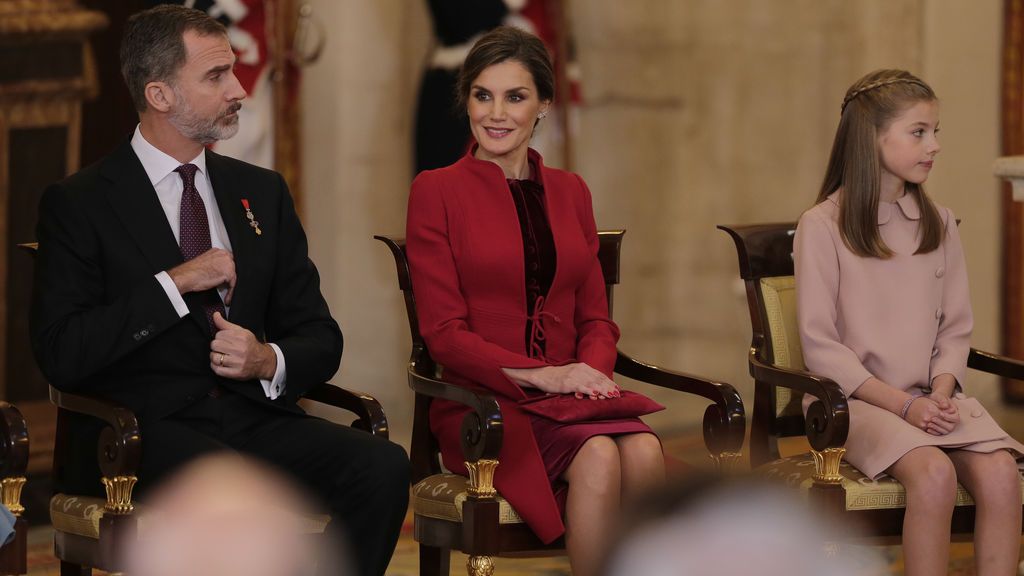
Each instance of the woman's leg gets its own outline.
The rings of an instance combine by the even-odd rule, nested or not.
[[[577,453],[563,477],[568,482],[568,492],[566,504],[566,545],[573,576],[593,576],[597,573],[608,534],[619,513],[621,482],[620,454],[616,442],[607,436],[595,436],[586,441]]]
[[[976,568],[979,576],[1016,575],[1017,571],[1021,532],[1021,490],[1017,463],[1011,454],[1003,449],[992,453],[977,453],[964,450],[951,451],[949,456],[955,467],[959,480],[971,494],[976,504],[976,515],[974,539]]]
[[[948,456],[938,448],[929,446],[912,449],[886,471],[902,483],[907,492],[907,503],[903,529],[903,545],[906,576],[932,576],[938,574],[945,574],[948,570],[951,518],[955,500],[957,481],[956,469]]]
[[[621,485],[622,501],[628,501],[643,493],[648,488],[663,483],[665,476],[665,468],[664,457],[661,443],[655,435],[650,433],[634,433],[616,437],[614,440],[618,447],[621,465]]]

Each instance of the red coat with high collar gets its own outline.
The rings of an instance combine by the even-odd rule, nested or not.
[[[530,149],[530,160],[538,167],[556,251],[557,267],[552,285],[544,304],[545,360],[528,357],[525,340],[527,313],[522,238],[516,209],[500,166],[472,157],[472,151],[450,167],[422,172],[413,182],[409,200],[406,244],[421,332],[433,359],[443,366],[443,378],[451,383],[490,390],[497,396],[504,417],[505,433],[494,485],[542,540],[550,543],[565,531],[527,415],[516,404],[526,396],[521,388],[502,373],[502,368],[529,368],[583,362],[612,377],[619,330],[609,318],[603,277],[597,256],[598,241],[589,191],[579,175],[544,167],[540,155]],[[438,439],[445,467],[466,475],[459,439],[460,422],[469,409],[455,403],[437,400],[431,404],[431,428]]]

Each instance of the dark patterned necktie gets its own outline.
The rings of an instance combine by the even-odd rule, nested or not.
[[[209,223],[204,203],[195,185],[195,177],[198,167],[193,164],[184,164],[175,169],[182,179],[183,187],[180,205],[179,240],[180,249],[184,260],[188,261],[210,250],[212,246]],[[223,303],[215,290],[209,290],[203,306],[211,331],[216,334],[213,318],[214,312],[220,312],[224,318],[225,310]]]

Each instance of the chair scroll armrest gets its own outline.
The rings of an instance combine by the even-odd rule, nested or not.
[[[323,383],[312,388],[302,396],[306,399],[349,411],[357,415],[358,419],[352,423],[352,427],[368,432],[373,435],[386,439],[390,436],[387,418],[379,401],[371,395],[358,391],[344,388],[328,383]]]
[[[26,474],[29,452],[29,439],[27,425],[20,411],[9,403],[0,401],[0,442],[2,442],[2,453],[0,453],[0,498],[11,513],[20,517],[24,510],[21,501],[21,492],[26,480]],[[17,537],[22,539],[22,552],[24,552],[24,520],[19,520],[21,526]]]
[[[418,373],[414,364],[409,367],[409,385],[416,393],[460,403],[473,409],[464,418],[461,425],[461,448],[465,461],[472,463],[481,460],[498,460],[503,438],[503,418],[499,404],[492,394],[473,390],[446,382]]]
[[[141,435],[138,421],[134,413],[127,408],[103,399],[64,392],[50,386],[50,399],[58,408],[91,416],[106,422],[107,426],[101,431],[97,453],[101,471],[106,478],[133,477],[137,474],[141,451]]]
[[[845,444],[849,428],[849,413],[847,399],[839,385],[830,379],[804,371],[778,367],[762,362],[753,348],[749,355],[750,374],[756,381],[800,391],[813,396],[819,400],[812,403],[808,410],[805,421],[807,438],[812,447],[819,452],[830,448],[842,448]]]
[[[732,385],[713,381],[687,374],[664,369],[635,359],[619,350],[617,357],[615,372],[628,378],[664,388],[694,394],[710,400],[714,403],[705,410],[703,423],[705,445],[714,456],[725,452],[740,452],[744,440],[745,424],[745,414],[741,397]]]
[[[1002,356],[972,348],[968,357],[967,366],[970,368],[1003,377],[1018,380],[1024,380],[1024,361]]]
[[[29,454],[29,439],[26,422],[18,409],[14,406],[6,402],[0,401],[0,442],[2,442],[2,453],[0,453],[0,477],[4,478],[21,477],[25,476]]]

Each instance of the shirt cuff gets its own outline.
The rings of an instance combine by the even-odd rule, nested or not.
[[[171,278],[166,271],[162,271],[154,276],[164,290],[178,315],[181,318],[189,314],[189,310],[182,296]]]
[[[286,376],[285,363],[283,354],[281,350],[276,344],[270,343],[269,345],[273,350],[277,359],[276,370],[272,380],[259,379],[265,394],[270,400],[274,400],[284,394],[286,384],[285,380]]]

